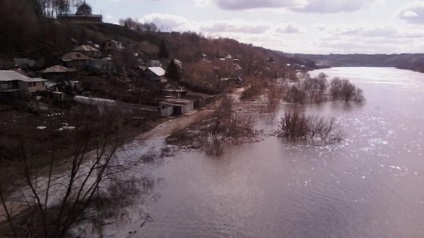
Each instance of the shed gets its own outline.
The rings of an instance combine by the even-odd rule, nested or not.
[[[177,116],[182,115],[189,112],[194,110],[194,103],[192,100],[180,99],[170,98],[160,102],[160,111],[161,117]]]
[[[159,67],[148,67],[143,73],[144,77],[148,79],[149,80],[157,82],[166,82],[165,74],[165,70],[163,68]]]

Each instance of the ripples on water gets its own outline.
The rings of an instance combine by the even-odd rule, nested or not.
[[[423,146],[424,130],[424,112],[422,108],[424,101],[424,74],[390,68],[333,68],[311,73],[312,77],[322,71],[332,77],[338,76],[348,78],[363,90],[367,101],[362,105],[337,102],[308,107],[307,112],[329,116],[335,116],[346,136],[344,141],[337,145],[318,147],[307,145],[292,145],[284,143],[277,138],[269,137],[257,143],[229,148],[222,158],[209,157],[200,152],[182,153],[168,159],[152,173],[163,182],[154,191],[161,196],[147,207],[155,220],[138,230],[132,237],[412,237],[424,237],[424,191],[423,187],[424,177]]]

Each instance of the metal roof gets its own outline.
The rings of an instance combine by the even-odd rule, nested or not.
[[[0,70],[0,81],[5,82],[9,81],[13,81],[17,80],[27,82],[46,82],[47,80],[40,78],[31,78],[24,75],[18,72],[11,70]]]
[[[29,82],[47,82],[48,80],[40,78],[30,78],[26,81]]]
[[[160,102],[160,104],[171,105],[186,105],[193,102],[192,100],[185,99],[169,98],[165,100]]]
[[[77,52],[71,52],[69,53],[68,53],[64,55],[63,55],[61,59],[66,62],[77,60],[88,60],[91,58],[81,53]]]
[[[63,66],[57,65],[50,67],[42,71],[42,73],[62,73],[75,72],[76,70],[72,68],[68,68]]]
[[[17,72],[12,70],[0,70],[0,81],[7,82],[5,81],[10,81],[19,80],[26,81],[30,78]]]
[[[164,76],[165,74],[165,70],[163,68],[159,67],[148,67],[148,70],[152,71],[156,76]]]
[[[99,52],[99,50],[89,45],[82,45],[80,46],[79,46],[73,49],[74,52]]]

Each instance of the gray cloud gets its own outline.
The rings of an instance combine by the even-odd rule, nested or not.
[[[417,31],[412,30],[414,29],[404,29],[392,25],[382,24],[373,24],[373,25],[362,23],[364,24],[350,25],[338,25],[326,28],[326,31],[331,34],[337,36],[355,36],[365,38],[382,38],[386,39],[391,38],[420,38],[424,36],[423,32]]]
[[[266,22],[254,22],[242,20],[227,20],[225,21],[209,21],[208,23],[204,24],[203,23],[199,30],[206,32],[238,32],[245,33],[258,34],[263,33],[269,30],[271,26],[271,24]]]
[[[423,24],[424,22],[424,1],[414,1],[410,3],[403,6],[398,13],[398,17],[405,21],[409,23],[418,24]]]
[[[264,8],[282,8],[293,11],[302,12],[327,13],[347,12],[351,12],[359,10],[368,7],[373,4],[381,2],[384,2],[384,0],[215,0],[215,2],[221,9],[228,10],[242,10]]]
[[[186,18],[181,16],[172,15],[168,14],[153,13],[148,15],[147,15],[142,18],[139,19],[140,22],[147,23],[153,23],[157,25],[161,30],[168,31],[185,31],[196,30],[197,27],[196,24],[190,21]]]
[[[301,33],[306,31],[303,27],[298,24],[291,22],[288,23],[280,24],[277,26],[275,31],[278,33],[285,34]]]
[[[244,10],[248,9],[267,8],[283,8],[294,7],[298,1],[299,0],[215,0],[215,2],[221,9],[228,10]]]
[[[380,1],[377,0],[308,0],[306,4],[302,7],[293,9],[295,11],[307,12],[326,13],[349,12],[353,12],[368,7],[372,4]]]

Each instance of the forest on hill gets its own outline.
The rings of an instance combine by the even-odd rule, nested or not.
[[[416,71],[420,72],[424,72],[424,54],[376,54],[372,55],[366,54],[335,54],[323,55],[301,54],[293,54],[297,57],[306,58],[312,60],[316,62],[318,66],[323,67],[394,67],[402,69],[407,69]]]

